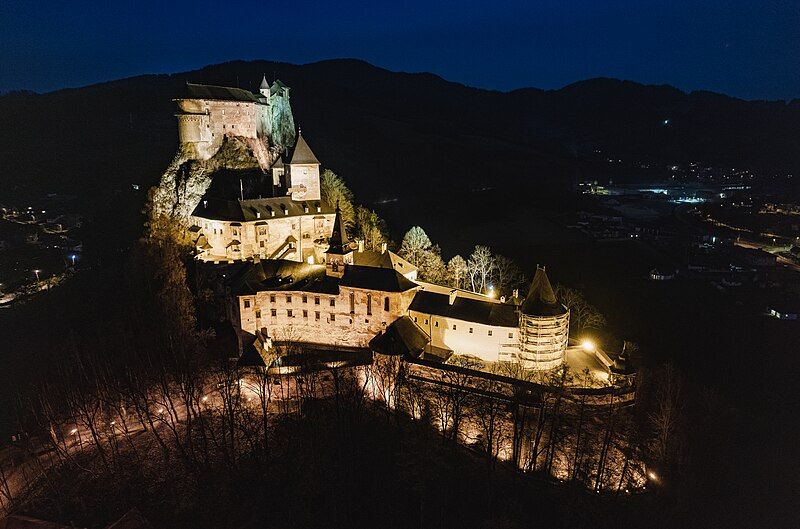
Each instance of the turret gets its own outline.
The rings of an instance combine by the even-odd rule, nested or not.
[[[544,370],[555,368],[563,363],[568,341],[569,323],[569,309],[558,301],[544,269],[538,265],[527,296],[520,308],[520,360],[523,365],[531,369]]]
[[[262,81],[259,88],[259,92],[265,97],[269,97],[270,93],[270,88],[265,76],[266,75],[262,76]]]
[[[353,250],[346,232],[339,205],[337,204],[334,224],[331,236],[329,239],[329,247],[326,253],[326,275],[341,278],[345,270],[345,265],[353,265]]]

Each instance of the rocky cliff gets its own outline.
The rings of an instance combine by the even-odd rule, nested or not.
[[[175,228],[188,228],[188,218],[210,185],[214,174],[221,169],[260,169],[266,172],[280,154],[277,150],[268,147],[266,140],[231,136],[226,136],[217,152],[207,160],[192,159],[187,149],[180,148],[175,157],[165,171],[158,186],[151,189],[148,205],[148,214],[152,224],[159,219],[173,223]]]

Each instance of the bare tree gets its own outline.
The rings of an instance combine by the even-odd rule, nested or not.
[[[555,291],[558,300],[570,309],[570,332],[577,334],[590,329],[599,329],[605,326],[606,322],[605,316],[595,307],[587,302],[583,294],[578,290],[561,285],[557,285]]]
[[[467,262],[470,281],[472,291],[479,293],[485,293],[487,288],[490,277],[495,268],[495,259],[492,255],[489,247],[477,245]]]
[[[492,280],[496,291],[505,296],[509,295],[524,282],[524,275],[518,265],[512,259],[499,255],[494,257],[494,268],[492,276]]]

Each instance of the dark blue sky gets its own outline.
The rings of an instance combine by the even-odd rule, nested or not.
[[[650,83],[668,83],[686,90],[707,89],[746,98],[790,99],[800,97],[800,0],[786,1],[760,0],[694,1],[679,0],[597,1],[580,0],[427,2],[415,0],[378,1],[205,1],[43,1],[1,0],[0,5],[0,91],[20,88],[45,91],[145,73],[176,72],[234,59],[265,59],[301,63],[329,58],[356,57],[393,70],[434,72],[448,79],[479,87],[509,89],[527,86],[554,88],[589,77],[608,76]]]

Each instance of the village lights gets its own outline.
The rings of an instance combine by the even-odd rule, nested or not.
[[[591,340],[589,339],[585,339],[581,342],[581,346],[584,351],[589,352],[593,352],[595,351],[597,347],[595,343]]]
[[[40,274],[41,270],[40,269],[37,269],[33,270],[36,276],[36,279],[38,283],[40,280]]]

